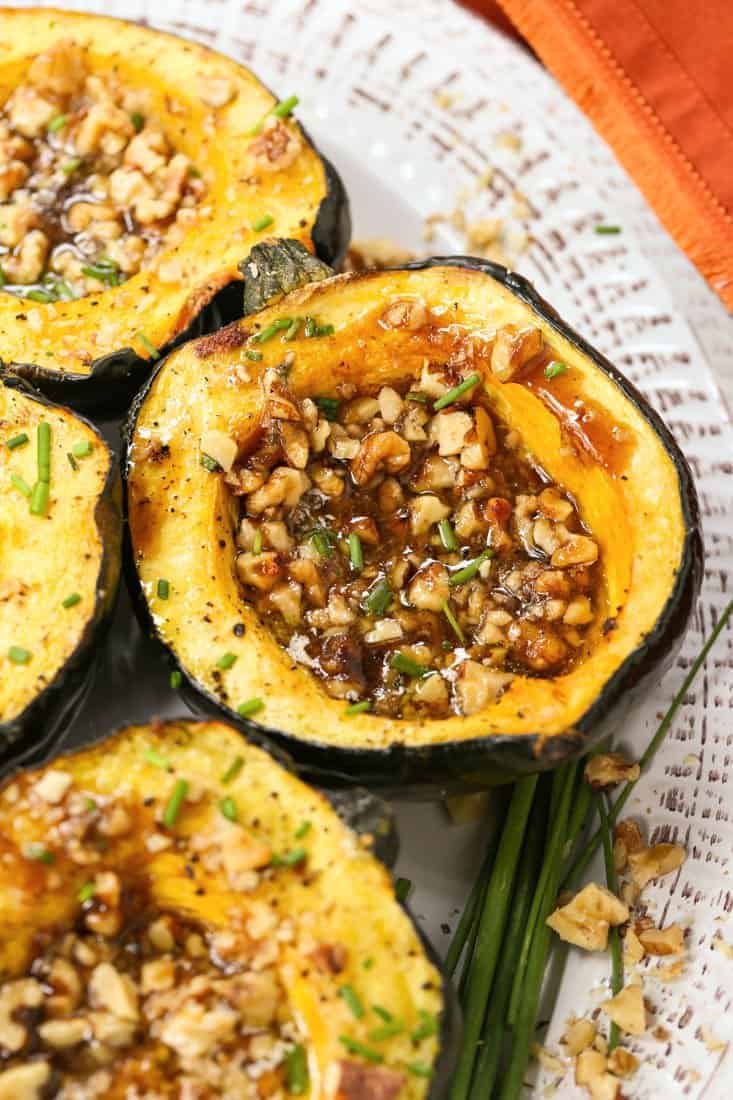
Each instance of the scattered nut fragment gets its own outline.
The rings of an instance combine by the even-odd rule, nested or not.
[[[600,1008],[621,1030],[629,1034],[637,1036],[642,1035],[646,1028],[646,1012],[644,1004],[642,988],[638,985],[627,985],[615,996],[601,1003]]]
[[[533,1056],[546,1071],[560,1074],[564,1073],[566,1067],[564,1061],[545,1047],[535,1042],[530,1049]]]
[[[624,965],[631,966],[640,962],[645,957],[645,948],[634,929],[630,927],[626,930],[623,942],[623,949]]]
[[[654,879],[676,871],[682,864],[686,857],[686,851],[680,844],[661,843],[650,847],[645,847],[629,853],[628,859],[632,880],[638,887],[642,888]]]
[[[578,1055],[575,1065],[575,1082],[580,1086],[584,1086],[588,1091],[592,1100],[616,1100],[619,1092],[619,1082],[607,1069],[607,1060],[605,1054],[589,1048]]]
[[[639,778],[640,768],[638,763],[630,762],[620,753],[613,753],[601,754],[591,757],[586,765],[584,773],[585,779],[594,791],[616,785],[622,782],[632,782]]]
[[[684,931],[676,922],[663,930],[654,927],[645,929],[639,932],[638,938],[647,954],[660,956],[671,955],[680,955],[685,953]]]
[[[569,1022],[560,1041],[565,1047],[569,1056],[574,1057],[592,1045],[597,1033],[596,1025],[591,1020],[584,1018],[573,1018]]]
[[[547,919],[547,923],[563,940],[588,951],[606,950],[608,943],[608,933],[611,926],[621,925],[629,919],[629,911],[625,904],[605,887],[591,882],[576,894],[568,903],[556,909]]]
[[[496,335],[491,356],[491,369],[501,382],[509,382],[520,376],[524,370],[542,351],[544,344],[542,331],[535,327],[520,329],[516,325],[510,324],[500,328]]]
[[[201,452],[213,459],[226,473],[231,470],[237,455],[238,449],[236,441],[219,429],[210,429],[201,436]]]
[[[639,1060],[629,1051],[624,1048],[617,1046],[608,1058],[608,1070],[618,1077],[627,1077],[633,1075],[639,1067]]]
[[[72,777],[69,773],[57,770],[48,770],[36,783],[34,789],[35,795],[47,803],[55,805],[62,800],[72,784]]]

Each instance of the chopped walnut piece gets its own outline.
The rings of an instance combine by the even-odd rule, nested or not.
[[[224,432],[217,429],[210,429],[203,433],[201,440],[201,449],[203,453],[214,459],[225,472],[230,471],[237,456],[238,447],[236,441]]]
[[[634,965],[642,960],[645,955],[645,948],[636,932],[633,928],[629,927],[626,931],[623,941],[623,951],[624,963],[629,966]]]
[[[40,1100],[52,1072],[47,1061],[34,1061],[12,1067],[0,1073],[0,1100]]]
[[[419,299],[410,299],[403,298],[395,300],[387,306],[380,318],[380,323],[384,328],[391,329],[399,328],[414,331],[423,326],[428,321],[428,312],[424,303]]]
[[[677,923],[668,926],[664,929],[653,928],[645,928],[639,932],[638,937],[647,954],[660,956],[671,955],[680,955],[685,952],[684,931]]]
[[[458,677],[456,681],[456,690],[462,714],[467,716],[478,712],[497,700],[502,693],[511,683],[513,678],[511,674],[503,673],[472,660],[463,660],[458,669]]]
[[[595,1022],[585,1018],[573,1018],[568,1023],[560,1040],[561,1044],[565,1047],[568,1055],[574,1057],[592,1045],[597,1033]]]
[[[521,329],[510,323],[497,332],[491,354],[491,367],[494,374],[504,383],[509,382],[520,376],[526,368],[541,352],[544,346],[543,334],[539,328],[532,327]]]
[[[411,453],[409,443],[394,431],[372,432],[366,436],[353,460],[351,468],[352,475],[357,485],[364,485],[370,480],[382,465],[388,473],[395,474],[402,470],[409,464]]]
[[[546,1071],[561,1074],[565,1072],[565,1063],[561,1058],[539,1043],[532,1044],[531,1052],[533,1056]]]
[[[578,892],[568,903],[556,909],[547,919],[547,923],[563,940],[589,951],[603,950],[607,948],[609,927],[624,924],[629,918],[628,908],[610,890],[592,882]]]
[[[636,781],[640,774],[639,764],[628,761],[621,753],[605,753],[591,757],[586,766],[584,772],[585,779],[594,791],[624,782]]]
[[[616,1076],[624,1078],[633,1075],[637,1070],[639,1066],[639,1061],[632,1053],[624,1048],[617,1046],[608,1058],[608,1069]]]
[[[404,1085],[405,1077],[401,1072],[381,1066],[372,1066],[349,1060],[342,1060],[335,1064],[335,1072],[330,1073],[328,1067],[326,1073],[325,1092],[328,1097],[338,1097],[344,1100],[393,1100]]]
[[[649,882],[657,878],[678,870],[686,858],[686,851],[680,844],[662,843],[650,847],[646,847],[629,853],[628,860],[633,881],[639,888],[643,888]]]
[[[592,1100],[617,1100],[619,1092],[619,1081],[608,1072],[606,1055],[592,1049],[587,1049],[579,1054],[575,1063],[575,1083],[586,1088]]]
[[[600,1007],[603,1012],[623,1031],[629,1034],[637,1036],[642,1035],[646,1028],[646,1014],[641,985],[627,985],[615,996],[603,1002]]]

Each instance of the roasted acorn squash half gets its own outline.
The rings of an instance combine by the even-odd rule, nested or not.
[[[131,416],[124,472],[133,559],[148,620],[198,694],[277,740],[313,772],[413,790],[480,785],[553,764],[588,747],[619,724],[632,701],[658,679],[677,651],[698,590],[702,565],[697,503],[690,471],[669,431],[625,377],[561,321],[526,281],[493,264],[461,257],[428,261],[408,268],[335,277],[297,291],[251,317],[172,353],[140,396]],[[160,597],[159,578],[170,583],[169,599]]]
[[[53,404],[15,377],[0,378],[0,687],[0,756],[21,739],[49,737],[63,716],[68,715],[86,681],[97,644],[112,610],[119,580],[121,552],[121,496],[117,460],[93,425],[68,409]],[[43,486],[40,466],[45,466],[46,482]]]
[[[219,297],[216,310],[202,311],[238,274],[237,265],[257,240],[272,233],[299,238],[330,263],[337,263],[347,248],[350,228],[348,206],[340,179],[292,117],[296,96],[278,102],[249,70],[203,46],[138,25],[101,16],[52,10],[4,9],[0,14],[0,141],[0,360],[56,399],[81,407],[119,411],[161,352],[199,325],[199,332],[216,325],[239,295]]]
[[[3,847],[0,875],[0,995],[5,1013],[0,1093],[9,1097],[51,1095],[80,1084],[86,1095],[120,1100],[138,1089],[162,1097],[189,1095],[263,1098],[274,1094],[364,1100],[414,1099],[445,1094],[458,1042],[456,1009],[426,944],[397,899],[389,872],[372,852],[375,836],[353,830],[345,802],[339,815],[323,795],[310,788],[270,755],[222,723],[181,720],[130,727],[89,748],[10,778],[0,792]],[[365,799],[376,803],[374,822],[392,828],[381,801],[354,791],[352,820],[363,820]]]

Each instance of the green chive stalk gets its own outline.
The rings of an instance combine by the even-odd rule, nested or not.
[[[534,775],[521,780],[515,785],[481,912],[479,926],[466,990],[464,1039],[451,1093],[451,1100],[466,1100],[470,1088],[480,1035],[507,922],[517,867],[527,824],[533,804],[538,777]]]
[[[613,855],[612,834],[604,794],[601,790],[597,797],[598,812],[600,817],[603,840],[605,870],[608,889],[618,897],[619,891],[619,886],[615,868]],[[609,932],[612,965],[611,984],[611,990],[614,995],[618,994],[623,989],[623,964],[620,935],[618,927],[614,926]],[[618,1026],[613,1020],[609,1027],[608,1046],[608,1054],[619,1044],[619,1031]]]
[[[506,1026],[506,1014],[512,990],[524,932],[531,907],[541,856],[544,821],[536,805],[529,825],[511,905],[512,918],[502,946],[502,955],[492,991],[470,1093],[470,1100],[484,1100],[491,1095],[499,1071]]]
[[[508,1015],[509,1026],[516,1026],[523,993],[524,979],[538,923],[544,905],[549,884],[559,875],[557,868],[561,866],[559,856],[566,838],[572,795],[575,787],[577,767],[571,762],[554,772],[548,824],[548,833],[542,866],[526,925],[517,964]]]

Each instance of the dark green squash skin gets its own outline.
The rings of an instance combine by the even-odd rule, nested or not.
[[[393,808],[382,797],[361,787],[352,787],[348,790],[321,790],[346,826],[358,835],[370,837],[370,850],[390,872],[394,872],[399,850],[399,839]],[[448,1096],[460,1052],[462,1036],[462,1017],[457,995],[450,979],[445,973],[441,960],[420,927],[408,904],[400,902],[416,931],[426,955],[441,977],[443,1008],[439,1024],[439,1051],[427,1100],[444,1100]],[[100,737],[92,734],[70,749],[56,744],[53,748],[36,746],[22,762],[15,760],[11,764],[0,758],[0,784],[24,768],[37,768],[89,747],[95,743],[114,736],[118,730]],[[246,734],[246,740],[265,751],[278,765],[295,774],[299,772],[289,755],[272,744],[256,727]],[[196,721],[187,715],[180,718],[165,718],[166,723],[174,723],[179,720],[189,726]]]
[[[110,623],[117,599],[121,567],[121,487],[118,467],[112,455],[108,477],[98,499],[95,511],[95,522],[103,548],[103,555],[97,579],[95,607],[76,649],[50,682],[15,718],[0,724],[0,766],[9,759],[17,762],[26,753],[34,753],[53,743],[80,707],[94,671],[94,665],[101,641]],[[24,379],[0,371],[0,384],[21,391],[43,406],[53,409],[56,404],[32,389]],[[110,452],[107,444],[95,426],[77,414],[77,419],[94,431],[105,451]]]
[[[292,754],[302,772],[317,782],[333,785],[357,782],[402,796],[426,799],[507,783],[522,775],[549,769],[588,750],[623,724],[624,717],[675,662],[699,593],[704,559],[697,495],[689,465],[668,428],[633,385],[599,352],[567,325],[526,279],[493,262],[471,257],[449,256],[415,262],[393,270],[422,270],[443,265],[464,268],[488,275],[525,302],[612,380],[655,431],[676,469],[686,532],[680,569],[656,625],[605,684],[600,694],[573,728],[545,739],[541,733],[518,735],[491,734],[483,738],[421,746],[394,745],[386,749],[351,748],[302,740],[284,731],[241,718],[190,677],[183,666],[179,665],[189,705],[220,714],[248,734],[255,731]],[[135,605],[145,629],[157,634],[129,552],[129,577]],[[129,444],[138,414],[149,387],[144,387],[131,410],[124,437]],[[126,474],[126,460],[123,455],[123,478]]]
[[[0,370],[6,369],[25,379],[54,402],[64,404],[77,411],[103,416],[112,416],[124,411],[157,362],[142,357],[132,348],[123,348],[94,360],[87,375],[67,374],[32,363],[4,363],[0,345]],[[351,219],[348,197],[340,177],[331,163],[319,154],[326,177],[326,193],[321,202],[311,233],[316,256],[336,269],[342,263],[349,245],[351,233]],[[161,358],[187,340],[206,334],[242,316],[242,282],[237,278],[218,291],[187,328],[158,351]],[[304,129],[300,127],[304,141],[316,149]]]

